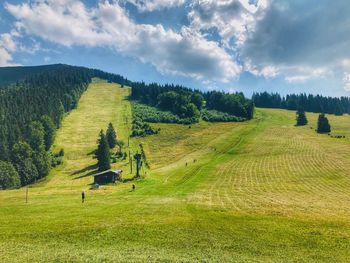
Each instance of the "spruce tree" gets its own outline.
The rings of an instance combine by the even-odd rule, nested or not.
[[[44,128],[41,122],[37,121],[34,121],[30,124],[29,129],[29,140],[31,148],[35,151],[41,151],[45,150],[45,139],[44,141],[45,133]]]
[[[323,113],[319,115],[318,119],[318,123],[317,132],[320,133],[329,133],[331,130],[330,124],[329,123],[327,117],[325,117],[325,113],[324,115]]]
[[[297,116],[296,121],[297,121],[296,126],[303,126],[307,124],[308,122],[307,117],[306,119],[305,111],[303,109],[299,109],[296,113]]]
[[[117,144],[117,136],[114,128],[112,124],[113,123],[109,123],[108,128],[106,134],[107,140],[109,147],[110,148],[114,148]]]
[[[98,170],[101,171],[107,170],[111,168],[110,163],[110,159],[109,146],[105,135],[103,131],[104,130],[101,130],[99,136],[98,144],[98,148],[96,152],[96,154],[98,161]]]
[[[40,120],[44,128],[45,135],[44,133],[45,150],[47,151],[49,150],[54,141],[55,133],[56,133],[56,129],[55,125],[53,121],[48,115],[43,115]]]

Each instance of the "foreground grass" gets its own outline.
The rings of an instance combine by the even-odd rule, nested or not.
[[[336,139],[317,134],[309,127],[314,126],[317,115],[308,114],[311,124],[306,127],[294,127],[294,112],[279,110],[259,109],[254,120],[243,123],[221,123],[213,124],[202,122],[191,127],[183,125],[154,124],[162,129],[160,134],[139,139],[133,139],[131,150],[135,151],[139,142],[144,145],[150,167],[145,178],[136,182],[137,190],[130,193],[130,184],[120,184],[116,186],[105,186],[98,190],[88,190],[95,161],[89,153],[95,148],[98,132],[111,121],[125,141],[130,131],[131,114],[129,101],[124,100],[130,91],[111,84],[96,82],[91,85],[80,101],[78,108],[66,117],[55,142],[56,149],[64,148],[66,153],[65,164],[52,172],[48,179],[29,189],[30,195],[29,204],[24,203],[25,189],[0,192],[0,253],[2,262],[194,262],[230,262],[234,261],[255,262],[269,261],[286,262],[346,262],[350,256],[350,208],[349,139]],[[330,121],[336,133],[347,134],[350,129],[350,120],[349,116],[337,117],[331,116]],[[87,201],[83,206],[80,202],[81,189],[87,192]],[[114,165],[123,168],[127,177],[127,161]]]

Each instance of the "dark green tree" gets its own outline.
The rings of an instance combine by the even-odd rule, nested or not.
[[[337,101],[334,106],[334,110],[333,111],[335,115],[339,116],[343,115],[344,111],[340,102],[338,101]]]
[[[59,102],[58,107],[57,113],[55,117],[55,123],[57,127],[60,127],[60,125],[63,119],[65,112],[64,106],[63,106],[62,102]]]
[[[101,171],[107,170],[111,168],[110,163],[110,157],[109,146],[105,135],[103,131],[104,130],[101,130],[99,136],[98,143],[98,147],[96,152],[96,156],[98,161],[98,170]]]
[[[51,168],[51,156],[48,152],[44,151],[39,151],[41,152],[35,152],[35,154],[33,156],[33,162],[37,169],[38,173],[38,177],[41,178],[47,175],[48,175],[49,172]]]
[[[193,93],[191,96],[191,102],[196,106],[198,110],[201,110],[204,105],[204,98],[201,94],[197,93]]]
[[[110,149],[114,148],[117,144],[117,136],[114,128],[112,124],[113,123],[109,123],[108,128],[106,133],[107,141]]]
[[[323,113],[319,115],[318,120],[317,132],[320,133],[329,133],[331,130],[331,128],[328,120],[326,116]]]
[[[306,119],[305,111],[303,109],[299,109],[296,113],[296,126],[303,126],[307,124],[308,122],[307,117]]]
[[[12,161],[17,171],[20,176],[22,186],[30,183],[37,179],[39,175],[38,171],[34,163],[33,158],[34,153],[29,144],[23,141],[20,141],[13,146],[12,153]]]
[[[43,125],[39,121],[36,121],[32,122],[29,128],[29,141],[31,148],[35,151],[41,151],[45,150],[45,142],[44,137],[45,139],[45,133]]]
[[[9,162],[3,161],[0,160],[0,189],[2,189],[15,188],[20,186],[20,177],[18,173],[15,169],[13,165]]]
[[[44,129],[44,134],[45,150],[48,151],[53,143],[54,141],[56,131],[56,127],[53,121],[48,115],[43,115],[40,120]]]
[[[20,176],[22,185],[26,185],[31,183],[35,181],[35,180],[39,178],[39,174],[37,169],[32,159],[28,158],[29,159],[25,159],[20,163],[15,165],[18,172]]]

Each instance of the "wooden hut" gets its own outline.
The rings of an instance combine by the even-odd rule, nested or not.
[[[107,170],[93,175],[94,179],[94,184],[99,184],[99,185],[111,183],[115,183],[117,181],[121,180],[121,178],[122,170]]]

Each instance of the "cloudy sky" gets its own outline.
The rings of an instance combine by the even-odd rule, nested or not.
[[[350,95],[350,0],[138,0],[9,0],[0,2],[0,66],[19,65],[32,65],[62,63],[92,67],[121,74],[133,80],[143,80],[147,82],[175,83],[205,90],[214,89],[229,91],[242,91],[249,95],[254,91],[276,91],[284,94],[294,92],[319,93],[335,96]]]

